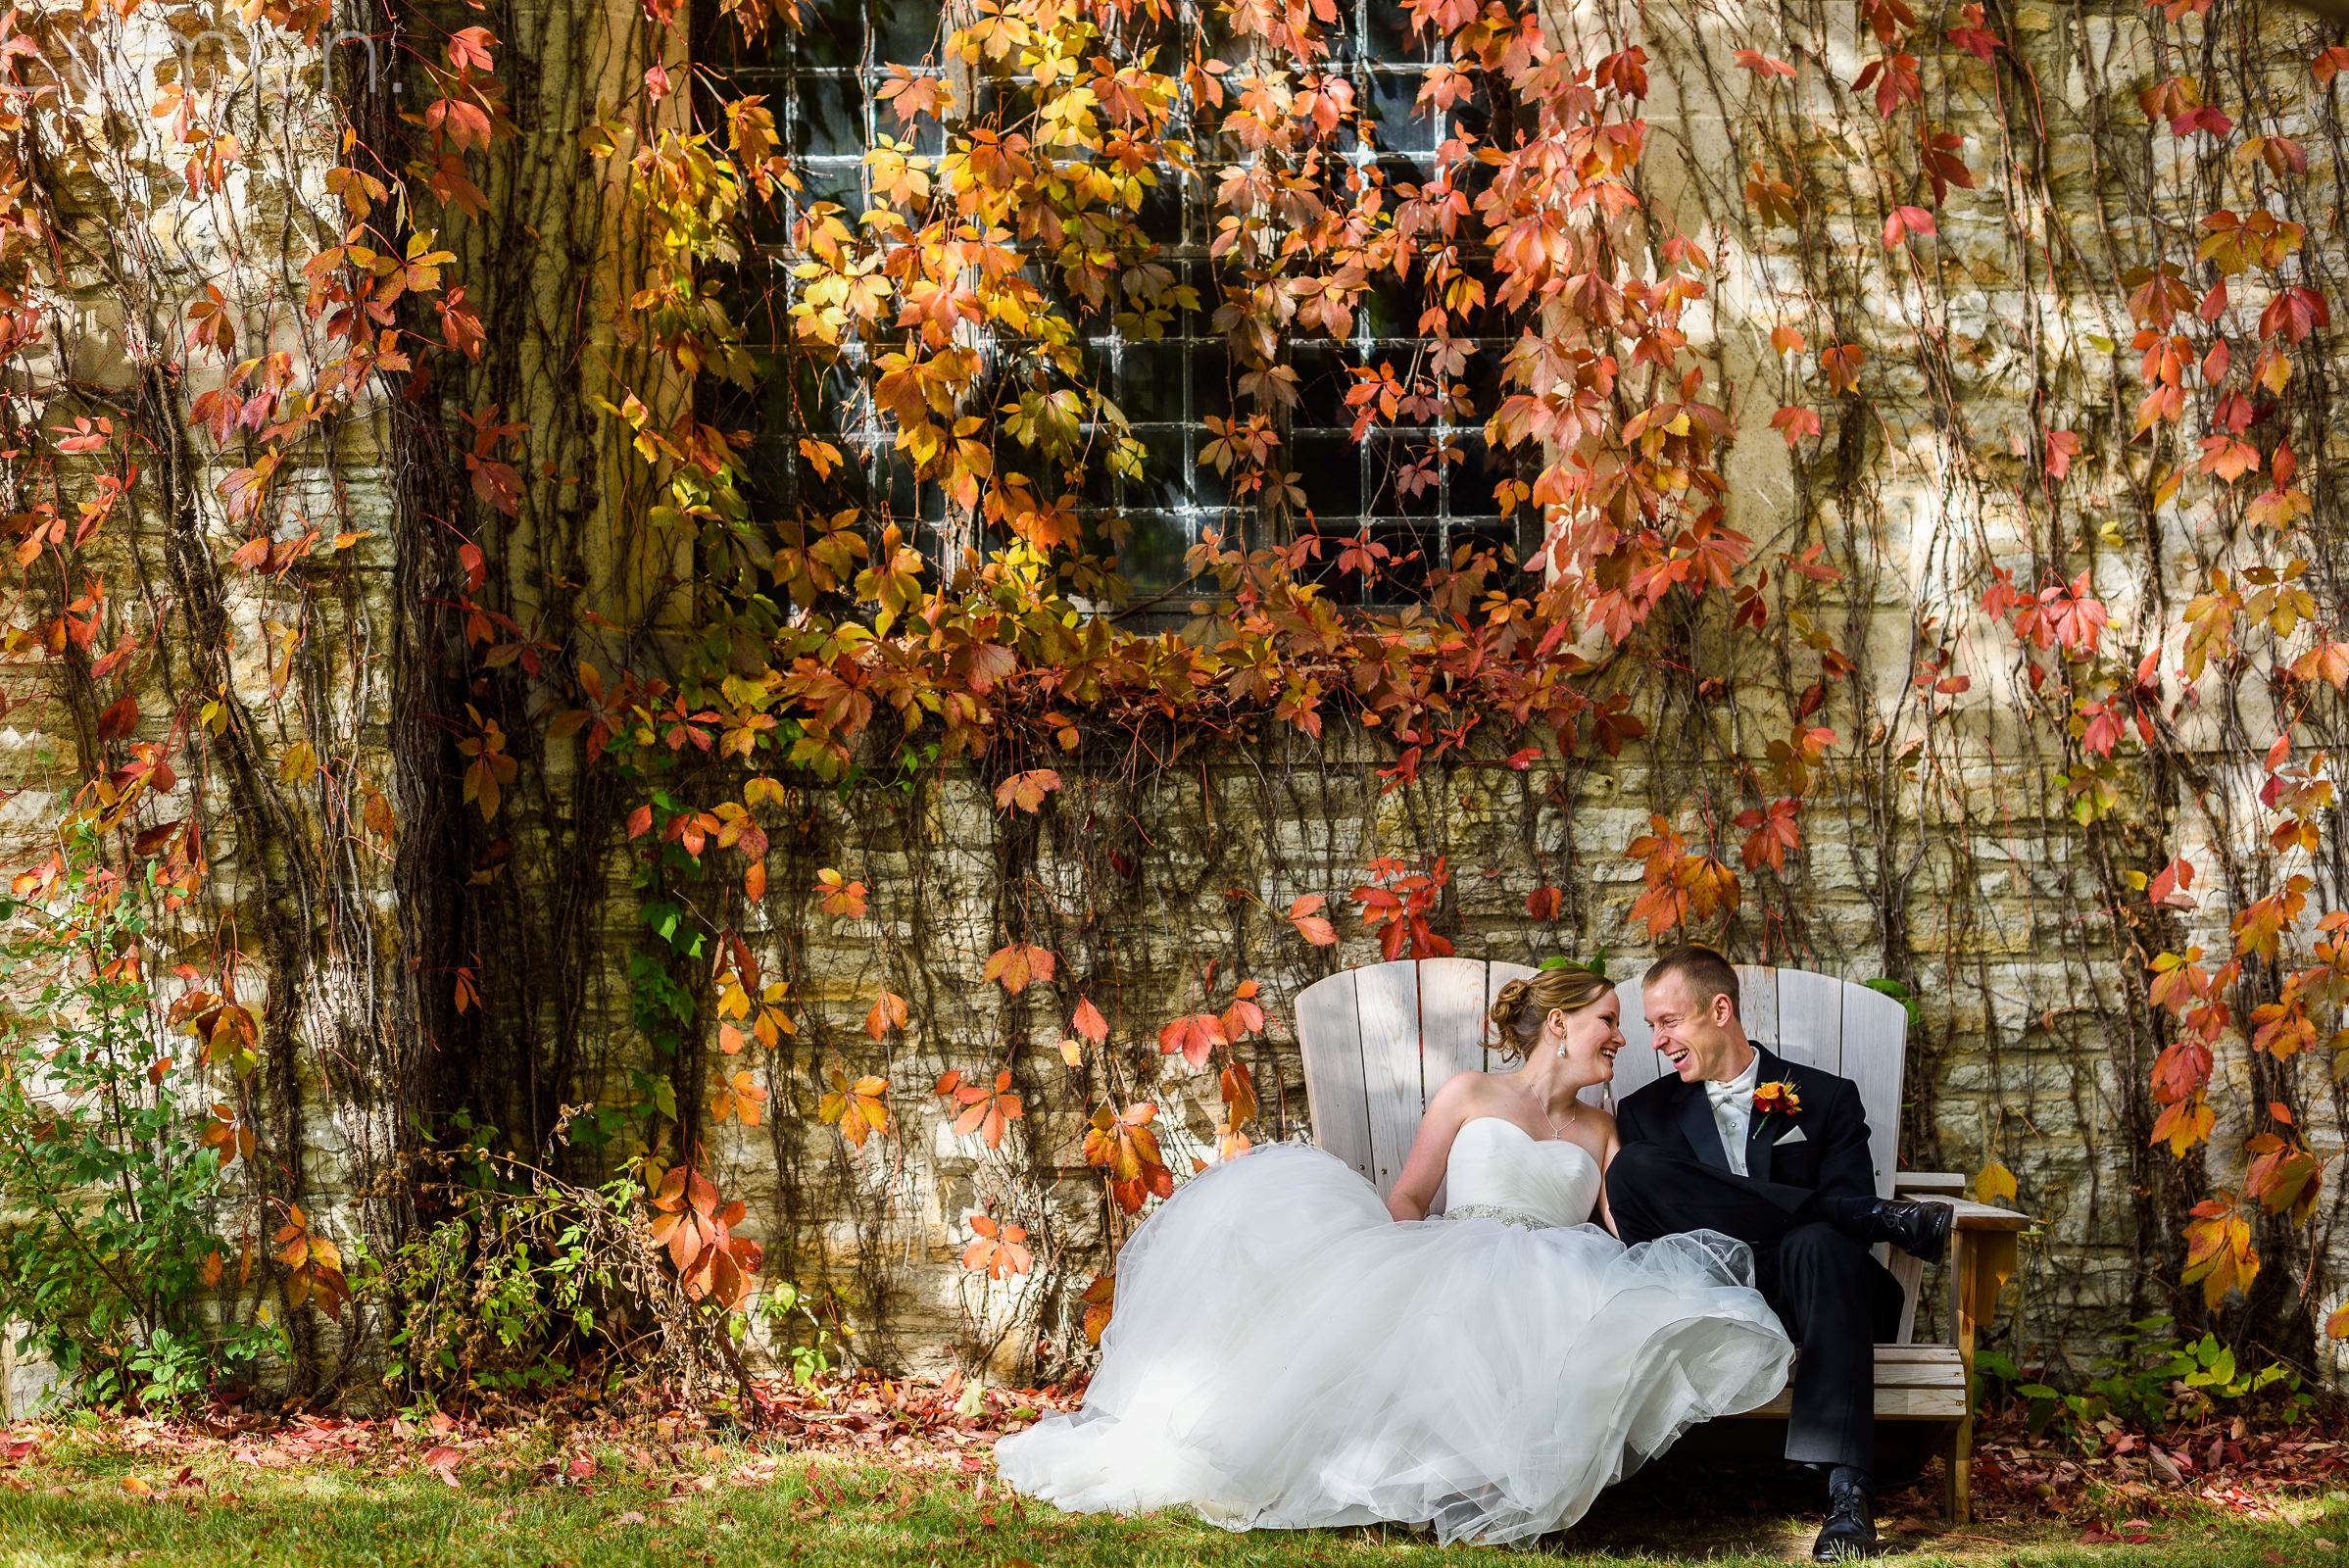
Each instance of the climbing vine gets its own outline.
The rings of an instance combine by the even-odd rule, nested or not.
[[[582,1186],[633,1174],[691,1298],[742,1302],[749,1262],[821,1277],[875,1324],[895,1288],[881,1236],[918,1210],[962,1267],[961,1354],[1077,1357],[1111,1306],[1107,1255],[1186,1167],[1301,1131],[1281,999],[1346,956],[1714,936],[1755,960],[1866,966],[1919,999],[1911,1156],[1964,1159],[1988,1195],[2069,1202],[2029,1165],[2032,1115],[2062,1100],[2124,1177],[2058,1245],[2130,1242],[2131,1283],[2289,1348],[2332,1320],[2324,1170],[2349,980],[2332,770],[2348,665],[2330,509],[2328,167],[2345,46],[2234,0],[2160,4],[2117,32],[1986,4],[1577,12],[1459,0],[1400,4],[1431,151],[1404,161],[1328,0],[980,0],[877,73],[858,198],[809,177],[787,103],[723,62],[799,48],[815,13],[793,3],[500,20],[397,5],[339,34],[322,7],[266,7],[234,28],[151,1],[0,24],[0,341],[8,378],[9,700],[56,750],[23,771],[65,834],[22,857],[26,908],[90,885],[84,852],[147,913],[134,950],[169,1028],[194,1031],[170,1136],[216,1154],[230,1232],[275,1235],[277,1303],[305,1388],[333,1385],[381,1334],[342,1265],[414,1230],[412,1160],[464,1108]],[[1188,316],[1212,321],[1228,395],[1199,432],[1207,513],[1168,592],[1136,593],[1133,523],[1103,497],[1155,462],[1091,345],[1162,343]],[[1297,431],[1321,354],[1376,314],[1414,345],[1349,362],[1334,398],[1401,499],[1478,484],[1506,525],[1444,554],[1316,514]],[[2026,1005],[1999,1000],[1990,859],[2021,836],[2045,848],[2004,859],[2053,920]],[[1937,1066],[1965,1048],[1991,1060],[1979,1139],[1939,1115]],[[1171,254],[1153,208],[1180,185],[1206,215],[1204,259]],[[1219,805],[1319,832],[1237,846]]]

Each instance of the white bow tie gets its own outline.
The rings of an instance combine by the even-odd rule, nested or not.
[[[1716,1106],[1734,1106],[1744,1093],[1736,1082],[1708,1081],[1705,1086],[1709,1100]]]

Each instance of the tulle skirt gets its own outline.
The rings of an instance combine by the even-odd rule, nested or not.
[[[1139,1229],[1120,1256],[1115,1310],[1084,1407],[999,1442],[999,1471],[1012,1488],[1076,1512],[1136,1512],[1181,1505],[1232,1530],[1343,1526],[1384,1521],[1432,1526],[1443,1541],[1519,1542],[1573,1524],[1597,1494],[1700,1421],[1760,1405],[1784,1386],[1793,1348],[1753,1284],[1751,1255],[1741,1243],[1709,1232],[1668,1237],[1628,1249],[1594,1224],[1531,1231],[1492,1220],[1394,1222],[1367,1180],[1331,1155],[1299,1146],[1269,1146],[1195,1178]]]

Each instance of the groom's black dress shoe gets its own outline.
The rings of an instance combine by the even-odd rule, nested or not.
[[[1893,1199],[1878,1200],[1867,1215],[1865,1241],[1887,1243],[1929,1263],[1940,1260],[1945,1253],[1954,1221],[1954,1208],[1942,1202]]]
[[[1846,1472],[1832,1476],[1829,1485],[1830,1504],[1826,1523],[1813,1544],[1812,1559],[1819,1562],[1833,1562],[1876,1557],[1879,1550],[1878,1535],[1873,1522],[1873,1496],[1866,1481]]]

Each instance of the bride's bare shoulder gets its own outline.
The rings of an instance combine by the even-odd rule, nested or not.
[[[1431,1113],[1441,1106],[1447,1108],[1453,1105],[1467,1106],[1480,1102],[1492,1093],[1493,1088],[1493,1075],[1479,1070],[1463,1070],[1448,1078],[1431,1100],[1429,1106]]]

